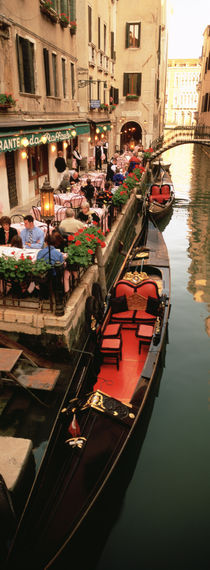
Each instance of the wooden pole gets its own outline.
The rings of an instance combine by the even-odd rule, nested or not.
[[[101,248],[100,246],[97,246],[96,251],[96,257],[98,265],[99,277],[99,281],[101,288],[102,292],[103,300],[104,301],[107,294],[107,288],[106,283],[105,270],[104,266],[102,253]]]

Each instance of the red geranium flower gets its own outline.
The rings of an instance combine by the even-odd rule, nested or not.
[[[81,245],[81,241],[79,240],[78,239],[75,243],[76,247],[77,246]]]
[[[93,221],[93,225],[97,226],[99,224],[95,221]]]
[[[78,231],[78,233],[83,233],[84,229],[82,228],[81,227]]]
[[[68,237],[68,241],[73,241],[74,240],[74,236],[73,235],[69,235]]]
[[[88,249],[88,253],[91,254],[93,254],[94,253],[92,249]]]

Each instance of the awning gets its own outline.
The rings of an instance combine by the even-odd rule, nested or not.
[[[29,146],[35,146],[41,144],[47,144],[71,139],[78,135],[88,133],[90,130],[89,123],[72,123],[70,124],[60,125],[54,124],[54,126],[44,125],[40,126],[36,124],[36,125],[28,127],[24,125],[23,127],[15,128],[9,132],[6,128],[0,130],[0,152],[9,152]]]
[[[111,123],[109,122],[97,122],[96,125],[96,129],[99,129],[99,132],[102,133],[106,132],[111,130]]]

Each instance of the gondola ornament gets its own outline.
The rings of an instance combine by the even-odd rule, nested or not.
[[[87,439],[83,437],[73,437],[75,438],[70,438],[64,442],[66,443],[70,446],[74,448],[77,447],[81,449],[84,445],[86,443]]]

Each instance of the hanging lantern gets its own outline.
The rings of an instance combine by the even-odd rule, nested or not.
[[[56,145],[52,144],[51,149],[53,153],[54,153],[56,149]]]
[[[25,150],[21,152],[21,156],[23,159],[27,158],[27,153]]]
[[[51,186],[46,176],[45,179],[43,186],[40,190],[41,204],[41,216],[44,220],[51,219],[54,217],[54,199],[53,190],[54,190]]]
[[[27,138],[25,136],[21,141],[21,145],[25,147],[27,147],[29,144],[29,142]]]
[[[41,140],[42,143],[45,144],[46,144],[47,140],[47,136],[46,135],[42,135]]]
[[[105,126],[103,126],[103,130],[106,131],[107,129],[107,127]]]
[[[75,137],[76,137],[76,130],[72,130],[71,133],[72,136]]]

